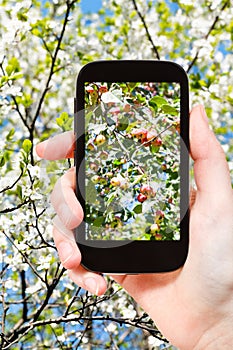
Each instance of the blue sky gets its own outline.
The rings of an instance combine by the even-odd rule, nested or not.
[[[82,10],[84,13],[97,12],[100,8],[102,4],[102,0],[81,0],[81,2],[80,2]]]

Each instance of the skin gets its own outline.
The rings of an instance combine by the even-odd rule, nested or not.
[[[184,266],[177,271],[161,274],[112,276],[141,306],[151,317],[162,333],[173,344],[181,350],[204,350],[232,349],[233,345],[233,194],[231,183],[229,169],[222,149],[215,136],[209,127],[207,118],[203,106],[196,106],[190,114],[190,134],[191,156],[194,162],[194,176],[197,189],[190,192],[190,243],[188,256]],[[104,277],[85,270],[80,264],[81,256],[74,239],[72,229],[79,225],[83,217],[82,210],[74,194],[74,169],[71,169],[58,180],[51,196],[51,201],[57,213],[54,223],[53,236],[63,266],[68,269],[70,278],[80,286],[98,295],[104,294],[107,287]],[[74,149],[74,137],[72,133],[68,132],[39,144],[36,149],[39,156],[49,160],[71,157]]]

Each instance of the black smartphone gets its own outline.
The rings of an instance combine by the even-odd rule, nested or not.
[[[86,269],[101,273],[126,274],[148,273],[172,271],[183,265],[187,257],[189,236],[189,117],[188,78],[182,67],[175,63],[168,61],[140,60],[118,60],[116,61],[98,61],[89,63],[82,68],[78,76],[75,103],[75,119],[74,124],[76,140],[75,160],[76,170],[76,195],[82,206],[84,213],[84,220],[75,231],[76,240],[82,255],[82,264]]]

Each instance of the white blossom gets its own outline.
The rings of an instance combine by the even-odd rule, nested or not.
[[[116,323],[110,322],[112,323],[107,324],[106,328],[107,332],[114,333],[117,329]]]
[[[39,271],[42,270],[46,270],[50,268],[51,264],[52,255],[50,254],[45,255],[47,256],[40,256],[38,262],[37,270]]]
[[[136,315],[136,311],[133,306],[134,305],[129,305],[126,307],[122,308],[122,312],[121,310],[123,317],[133,319]]]

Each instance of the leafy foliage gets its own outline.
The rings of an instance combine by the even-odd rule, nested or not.
[[[154,240],[179,239],[179,203],[180,199],[179,190],[179,145],[180,139],[178,130],[180,101],[178,84],[158,83],[118,83],[103,85],[93,84],[87,84],[86,110],[87,119],[86,154],[87,193],[86,220],[88,224],[88,237],[92,239],[129,239]]]

